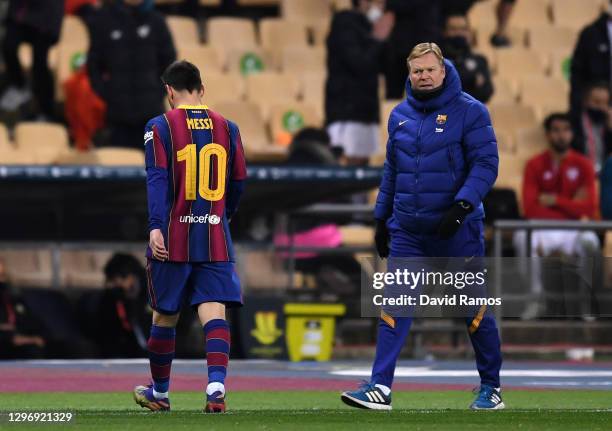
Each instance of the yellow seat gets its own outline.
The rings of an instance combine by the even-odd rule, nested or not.
[[[301,87],[301,99],[306,103],[315,107],[320,116],[324,118],[325,89],[326,77],[326,73],[318,72],[307,72],[300,75]]]
[[[61,154],[56,158],[55,163],[59,165],[97,165],[99,162],[94,151],[86,151],[86,152],[74,150],[70,150]]]
[[[527,160],[544,151],[548,148],[548,145],[543,127],[538,125],[538,126],[516,128],[515,133],[516,149],[517,157]]]
[[[103,166],[144,166],[145,161],[144,158],[144,152],[138,149],[114,147],[106,147],[94,150],[98,163]]]
[[[352,9],[352,1],[350,0],[332,0],[332,7],[334,11],[346,10],[347,9]]]
[[[326,69],[326,50],[321,47],[286,47],[283,52],[282,61],[282,68],[283,72],[288,73],[299,74],[311,72],[325,73]]]
[[[537,125],[537,119],[533,108],[529,106],[525,106],[511,103],[506,103],[502,104],[492,104],[488,107],[495,130],[511,131],[511,132],[521,127],[528,127]]]
[[[0,256],[4,261],[10,283],[14,286],[19,287],[52,287],[52,266],[51,255],[48,250],[12,250],[10,251],[3,251]]]
[[[259,25],[261,46],[269,51],[274,55],[275,65],[280,66],[284,48],[303,47],[307,47],[308,43],[308,31],[305,25],[301,22],[295,22],[274,18],[261,19]]]
[[[578,35],[575,29],[550,25],[546,26],[535,27],[528,29],[528,34],[527,38],[529,47],[533,50],[545,53],[549,53],[553,50],[558,49],[563,49],[572,50],[576,43],[576,40]]]
[[[513,135],[511,132],[499,129],[501,130],[495,130],[496,139],[499,153],[509,154],[512,155],[516,153],[516,146]]]
[[[402,102],[402,100],[383,100],[380,105],[380,138],[381,150],[384,154],[386,152],[386,148],[388,137],[388,121],[392,111],[396,106]]]
[[[551,21],[549,6],[549,0],[528,0],[524,1],[516,2],[510,17],[510,25],[524,28],[550,25]]]
[[[468,14],[468,18],[470,23],[473,28],[477,29],[482,26],[486,26],[490,28],[489,23],[495,19],[496,13],[495,9],[497,2],[490,0],[485,1],[479,1],[474,4],[469,10]]]
[[[490,46],[490,37],[494,32],[495,28],[493,21],[488,24],[481,26],[475,30],[476,40],[476,45],[478,48]],[[507,34],[511,42],[514,49],[521,48],[525,46],[526,31],[524,27],[509,26],[507,30]],[[507,48],[496,50],[497,51],[504,50]]]
[[[255,24],[251,19],[244,18],[218,17],[214,17],[207,20],[207,43],[213,46],[218,46],[228,50],[232,48],[239,48],[243,49],[257,46],[255,34]]]
[[[547,67],[547,56],[539,52],[523,48],[515,47],[496,50],[496,72],[498,76],[503,77],[509,80],[517,80],[524,76],[545,75]]]
[[[234,122],[238,125],[246,157],[248,161],[277,161],[286,159],[287,149],[280,146],[272,145],[271,141],[267,134],[264,120],[259,107],[255,103],[248,102],[221,102],[216,105],[218,112],[226,118]]]
[[[179,60],[186,60],[194,64],[200,71],[203,80],[208,73],[220,73],[224,68],[224,63],[217,49],[206,45],[184,45],[178,47],[178,54],[177,56]]]
[[[551,0],[552,12],[553,20],[556,26],[568,27],[576,30],[580,30],[595,20],[602,10],[602,4],[600,0]]]
[[[318,23],[312,24],[309,26],[311,30],[312,34],[312,39],[315,46],[325,46],[326,42],[330,29],[331,21],[323,21]]]
[[[191,18],[180,16],[166,16],[166,22],[170,31],[175,47],[194,45],[198,45],[200,42],[200,38],[196,21]]]
[[[10,142],[8,131],[6,127],[3,123],[0,123],[0,150],[12,150],[15,148],[14,147],[11,141]]]
[[[566,112],[568,107],[569,97],[569,84],[564,79],[560,78],[537,76],[528,76],[522,78],[520,82],[520,94],[521,104],[525,105],[532,106],[538,115],[538,118],[542,118],[542,112],[541,108],[544,106],[551,107],[556,107],[555,110],[559,112]]]
[[[525,159],[513,154],[500,153],[499,162],[498,175],[494,187],[497,188],[507,188],[513,190],[516,194],[519,202],[521,202],[522,190],[522,186],[525,164],[526,163]]]
[[[0,165],[25,165],[36,164],[37,160],[36,155],[32,153],[24,150],[10,149],[0,149]]]
[[[69,146],[68,133],[63,125],[51,123],[27,122],[17,123],[15,130],[15,145],[19,151],[24,151],[32,155],[35,163],[47,164],[52,163],[62,154],[69,150]]]
[[[550,68],[551,76],[558,78],[562,78],[567,81],[569,76],[569,72],[571,67],[571,59],[573,52],[573,48],[559,48],[550,51]]]
[[[500,104],[515,103],[517,100],[517,85],[513,82],[498,76],[494,76],[493,79],[494,92],[490,100],[489,99],[489,104]]]
[[[104,267],[112,255],[112,251],[64,251],[61,255],[61,265],[60,275],[63,285],[74,288],[100,288],[104,287],[105,278],[104,273]]]
[[[264,118],[268,118],[270,107],[272,104],[296,101],[299,93],[300,85],[298,78],[295,75],[267,72],[250,75],[246,77],[246,94],[247,100],[257,104],[261,107]]]
[[[285,19],[292,21],[302,21],[312,25],[323,21],[329,21],[331,18],[331,13],[332,7],[331,0],[282,0],[281,5],[281,16]]]
[[[285,103],[273,104],[270,109],[270,119],[269,123],[273,142],[280,145],[285,146],[289,145],[293,136],[300,130],[305,127],[320,127],[322,120],[313,106],[299,102],[291,102]]]
[[[205,91],[204,96],[204,102],[214,110],[217,103],[223,101],[227,101],[238,102],[244,98],[244,82],[241,76],[236,74],[209,74],[202,77]]]
[[[227,68],[230,73],[238,73],[246,75],[253,73],[258,73],[261,71],[272,71],[276,69],[276,61],[273,54],[266,49],[259,47],[244,47],[242,48],[232,48],[226,51],[225,54]],[[254,62],[260,64],[249,64],[249,62]]]
[[[60,101],[64,101],[63,86],[64,81],[72,74],[71,66],[72,58],[77,54],[87,54],[90,42],[87,27],[81,19],[75,16],[66,16],[63,21],[59,40],[56,50],[56,78],[55,82],[56,86],[56,99]]]

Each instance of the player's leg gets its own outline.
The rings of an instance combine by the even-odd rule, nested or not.
[[[178,321],[180,308],[186,283],[190,273],[190,266],[186,264],[149,260],[147,267],[147,289],[150,306],[154,309],[153,320],[150,335],[147,345],[148,349],[152,383],[148,385],[138,386],[134,389],[134,400],[142,407],[154,411],[170,409],[169,392],[171,367],[175,352],[176,325]]]
[[[196,306],[205,337],[207,357],[208,383],[206,390],[206,400],[205,412],[214,413],[225,411],[225,379],[229,362],[230,344],[230,328],[225,318],[225,312],[226,306],[240,306],[242,302],[240,283],[232,262],[214,262],[210,263],[194,264],[192,280],[193,284],[192,305]]]

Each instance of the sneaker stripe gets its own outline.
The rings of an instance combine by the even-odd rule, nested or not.
[[[379,402],[384,403],[384,400],[380,393],[377,391],[373,392],[373,393]]]
[[[365,394],[369,400],[370,402],[374,402],[373,396],[372,396],[370,392],[365,392]]]

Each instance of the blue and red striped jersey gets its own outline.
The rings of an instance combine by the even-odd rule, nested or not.
[[[183,105],[149,121],[145,128],[144,140],[147,175],[147,188],[149,215],[149,230],[161,229],[169,255],[168,261],[179,262],[212,262],[235,261],[228,222],[235,211],[246,175],[245,158],[238,126],[205,106],[187,106]],[[151,250],[147,249],[147,256],[152,257]]]

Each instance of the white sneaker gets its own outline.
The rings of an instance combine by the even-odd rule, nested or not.
[[[30,90],[26,88],[21,89],[14,86],[10,86],[2,95],[0,98],[0,109],[7,111],[15,111],[22,105],[30,100],[32,96]]]

